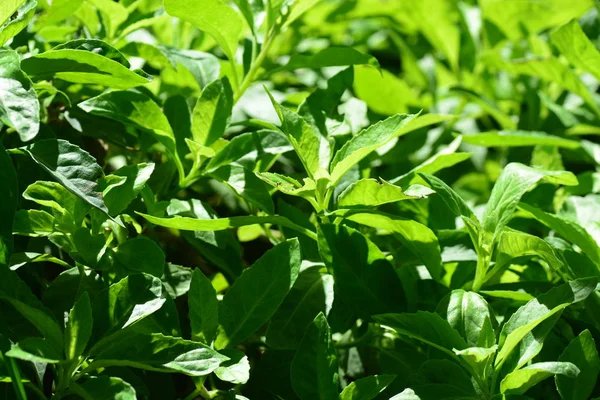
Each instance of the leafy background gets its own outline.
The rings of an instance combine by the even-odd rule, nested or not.
[[[597,4],[591,0],[320,0],[3,0],[0,4],[0,340],[0,397],[10,399],[344,399],[599,399],[600,248],[600,147],[595,138],[600,134],[600,28]]]

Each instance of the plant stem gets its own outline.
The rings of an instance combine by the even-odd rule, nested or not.
[[[212,399],[214,396],[205,388],[203,384],[199,386],[194,390],[194,391],[187,396],[184,400],[193,400],[199,396],[200,396],[204,399]]]

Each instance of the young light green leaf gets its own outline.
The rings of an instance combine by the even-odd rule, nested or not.
[[[487,132],[463,136],[463,142],[485,147],[514,147],[529,146],[546,145],[564,148],[573,149],[580,147],[580,145],[577,141],[563,138],[547,134],[543,132],[525,131],[501,131],[497,132]]]
[[[307,68],[316,69],[337,66],[364,65],[369,65],[379,69],[379,63],[376,58],[370,55],[362,53],[350,47],[334,47],[326,48],[313,55],[308,56],[299,54],[292,55],[283,69],[288,70],[292,70],[302,68]]]
[[[265,182],[279,191],[288,195],[296,196],[305,198],[309,201],[314,204],[314,198],[316,195],[316,184],[314,180],[310,178],[303,178],[303,184],[292,178],[287,176],[269,172],[264,172],[256,175]]]
[[[582,226],[575,222],[564,217],[558,215],[547,213],[539,209],[524,203],[522,203],[519,207],[528,212],[537,220],[556,232],[569,241],[575,244],[583,250],[584,254],[592,260],[596,265],[600,267],[600,247],[594,239]]]
[[[229,122],[231,115],[233,104],[233,93],[228,78],[224,77],[214,81],[204,88],[201,95],[196,104],[192,116],[192,128],[193,140],[200,145],[209,146],[222,137]]]
[[[168,120],[158,105],[149,97],[139,92],[129,91],[112,91],[87,100],[78,104],[78,107],[89,113],[118,121],[127,125],[132,125],[150,132],[166,149],[173,158],[181,176],[183,176],[183,167],[177,152],[175,137]]]
[[[113,185],[109,184],[103,191],[104,201],[109,211],[109,214],[115,216],[124,211],[131,202],[138,196],[154,170],[154,163],[139,163],[141,164],[124,166],[106,177],[105,179],[112,177],[126,178]]]
[[[561,375],[570,378],[574,378],[578,376],[581,371],[575,365],[569,362],[542,362],[535,363],[510,373],[502,381],[500,385],[501,392],[507,394],[523,394],[528,390],[543,380],[555,375]]]
[[[456,192],[440,179],[432,175],[426,174],[418,174],[422,178],[431,186],[435,193],[439,195],[454,215],[458,217],[462,216],[469,219],[478,225],[479,221],[471,209],[457,192]]]
[[[88,379],[81,383],[77,382],[72,382],[70,388],[78,395],[85,399],[103,399],[136,400],[136,394],[135,390],[131,385],[120,378],[102,375],[97,377],[91,376]]]
[[[484,382],[490,377],[493,371],[493,360],[497,350],[497,345],[488,348],[484,347],[470,347],[463,350],[454,350],[454,352],[460,359],[461,363],[474,373]]]
[[[60,350],[52,343],[46,339],[35,337],[29,337],[17,343],[12,345],[11,349],[6,354],[6,356],[28,361],[53,364],[54,363],[58,363],[64,360]]]
[[[44,139],[23,148],[24,151],[30,155],[32,159],[68,190],[87,203],[108,215],[108,210],[105,205],[100,192],[96,191],[98,185],[98,181],[103,174],[102,168],[97,163],[94,157],[79,147],[63,139]]]
[[[374,179],[362,179],[347,187],[339,196],[337,201],[340,208],[358,206],[378,206],[383,204],[392,203],[404,200],[413,199],[422,199],[435,192],[427,187],[419,185],[414,185],[403,191],[401,187],[392,184],[381,179],[381,183]]]
[[[490,308],[487,302],[483,297],[476,293],[467,291],[459,289],[453,291],[439,302],[436,312],[446,319],[452,328],[458,332],[466,342],[469,347],[477,347],[481,340],[481,336],[485,333],[483,330],[486,319],[491,321],[493,317],[491,313]]]
[[[412,389],[408,388],[406,389],[400,393],[390,398],[390,400],[422,400]]]
[[[117,89],[127,89],[150,83],[147,78],[132,71],[117,61],[86,50],[64,49],[52,50],[33,56],[22,61],[21,68],[34,80],[49,80],[54,78],[73,83],[90,84],[95,84]]]
[[[115,250],[114,254],[115,260],[127,270],[133,273],[145,273],[159,278],[163,276],[165,265],[165,254],[157,243],[146,237],[140,236],[128,240],[118,245]]]
[[[25,1],[26,0],[4,0],[0,6],[0,24],[2,24],[12,16]]]
[[[26,142],[31,140],[39,133],[40,119],[40,105],[32,82],[21,70],[19,55],[15,51],[7,49],[0,49],[0,120],[14,128],[18,133],[22,141]]]
[[[532,330],[570,305],[584,300],[594,291],[598,282],[597,278],[582,278],[564,284],[555,288],[522,306],[516,311],[504,325],[500,333],[499,342],[500,349],[496,358],[495,363],[496,369],[500,370],[500,367],[511,353]],[[518,361],[517,368],[522,366],[538,353],[541,349],[541,344],[537,345],[534,344],[535,349],[527,351]]]
[[[87,368],[92,369],[104,368],[110,366],[126,366],[153,371],[172,373],[180,373],[190,376],[202,376],[210,374],[229,358],[220,354],[204,344],[164,335],[157,333],[148,334],[134,333],[119,337],[119,340],[95,355],[93,361]]]
[[[559,29],[551,33],[550,37],[552,42],[558,49],[569,61],[572,65],[582,70],[591,73],[595,78],[600,80],[600,53],[583,31],[577,20],[572,20],[559,28]]]
[[[210,35],[219,45],[230,60],[234,61],[238,44],[238,40],[243,28],[243,21],[241,16],[235,10],[225,3],[220,0],[203,0],[199,1],[185,0],[165,0],[164,5],[165,11],[169,14],[191,23],[199,29]]]
[[[371,66],[354,66],[355,77],[353,86],[357,97],[367,103],[368,107],[379,114],[390,115],[407,112],[409,106],[420,107],[420,102],[417,95],[407,83],[390,72],[386,70],[379,71]]]
[[[281,243],[266,253],[240,276],[229,289],[224,297],[219,310],[219,329],[215,344],[216,349],[220,349],[230,346],[235,346],[254,332],[270,319],[294,284],[298,276],[301,260],[300,247],[297,239],[292,239]]]
[[[385,214],[357,213],[345,216],[346,219],[368,226],[379,229],[398,234],[402,244],[417,256],[427,268],[433,279],[439,279],[442,271],[441,262],[441,254],[438,240],[433,231],[426,226],[415,221]]]
[[[366,318],[379,313],[402,311],[405,306],[405,300],[402,285],[394,269],[377,246],[356,230],[343,226],[327,224],[321,225],[318,234],[319,251],[323,260],[334,277],[336,295],[352,308],[356,314]]]
[[[323,313],[319,313],[307,330],[295,354],[291,367],[291,376],[293,389],[302,400],[326,400],[338,398],[338,361],[335,348],[331,338],[330,328]]]
[[[340,395],[340,400],[369,400],[373,399],[389,386],[396,377],[395,375],[388,375],[383,374],[379,375],[374,375],[359,379],[346,386]]]
[[[595,342],[589,330],[584,330],[581,334],[572,340],[560,356],[558,361],[563,362],[569,362],[575,365],[581,371],[575,379],[562,375],[557,375],[555,379],[557,388],[563,400],[585,400],[589,398],[595,386],[598,375],[600,371],[600,360]]]
[[[105,27],[107,38],[113,38],[116,34],[117,30],[121,24],[125,22],[129,16],[129,12],[125,6],[119,3],[109,0],[87,0],[97,8],[101,15],[103,23]]]
[[[221,354],[226,356],[230,359],[223,362],[214,372],[217,377],[221,380],[235,384],[244,384],[250,379],[250,366],[247,355],[243,351],[236,349],[221,349]]]
[[[217,294],[209,279],[204,275],[200,269],[195,269],[193,273],[189,291],[188,300],[189,307],[192,338],[203,343],[211,344],[215,337],[217,332],[219,316]]]
[[[412,338],[434,347],[448,354],[453,358],[457,358],[452,349],[463,350],[469,346],[456,330],[451,327],[449,323],[438,314],[422,311],[416,313],[394,314],[383,314],[374,316],[375,321],[382,325],[387,326],[399,334]]]
[[[8,19],[4,24],[0,25],[0,46],[3,46],[9,40],[15,36],[25,28],[34,16],[37,5],[37,0],[26,0],[19,8],[16,12],[17,13],[16,17]]]
[[[266,340],[269,346],[279,349],[294,349],[298,347],[306,330],[311,323],[315,314],[322,312],[327,315],[331,309],[334,296],[333,279],[331,275],[319,272],[319,267],[315,266],[304,270],[300,273],[294,285],[272,318],[266,333]]]
[[[492,100],[470,89],[459,86],[455,86],[450,89],[452,93],[456,93],[462,95],[481,107],[483,111],[493,117],[501,126],[504,130],[512,130],[517,129],[517,123]]]
[[[63,21],[73,15],[79,8],[83,4],[84,0],[56,0],[48,4],[49,8],[35,21],[34,30],[38,31],[45,27],[55,25]]]
[[[9,157],[1,143],[0,146],[0,187],[3,194],[0,198],[0,209],[3,210],[0,214],[0,268],[5,268],[9,265],[11,254],[13,250],[13,223],[17,206],[18,197],[17,177],[16,172]]]
[[[557,184],[568,185],[572,186],[578,183],[577,179],[572,173],[565,171],[556,171],[538,170],[519,163],[510,163],[505,168],[495,184],[489,199],[484,213],[482,226],[485,230],[491,234],[497,236],[501,230],[510,220],[522,196],[536,184],[541,181]]]
[[[92,332],[93,325],[92,310],[89,296],[87,292],[84,292],[74,305],[69,314],[65,330],[65,356],[67,360],[76,360],[84,351]]]

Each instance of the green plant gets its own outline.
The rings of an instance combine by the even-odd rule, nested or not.
[[[600,397],[597,381],[600,365],[596,342],[600,337],[600,197],[599,96],[599,7],[590,1],[395,0],[267,0],[5,0],[0,3],[0,254],[0,397],[10,399],[283,399],[290,400],[587,399]]]

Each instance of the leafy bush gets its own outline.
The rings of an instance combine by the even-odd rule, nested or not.
[[[550,399],[583,400],[600,396],[596,383],[600,365],[596,342],[600,337],[600,172],[600,146],[592,140],[600,131],[600,25],[593,0],[417,0],[268,0],[4,0],[0,1],[0,235],[0,394],[6,399],[242,399],[329,400]]]

